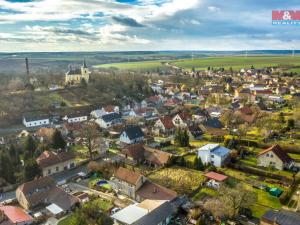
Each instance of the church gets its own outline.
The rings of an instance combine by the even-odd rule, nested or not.
[[[84,59],[83,64],[80,69],[73,69],[70,65],[69,70],[65,75],[65,83],[80,83],[83,78],[88,84],[89,80],[90,72],[86,64],[86,63]]]

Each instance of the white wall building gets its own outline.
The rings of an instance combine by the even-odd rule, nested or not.
[[[223,166],[225,160],[226,160],[230,153],[230,150],[218,144],[208,144],[198,149],[198,157],[201,158],[203,164],[208,164],[210,163],[217,167],[219,167]]]

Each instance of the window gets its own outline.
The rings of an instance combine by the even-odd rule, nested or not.
[[[269,157],[269,154],[267,152],[266,157]]]
[[[214,158],[214,155],[211,155],[211,158]]]
[[[49,168],[48,173],[49,174],[51,174],[51,170]]]
[[[59,170],[59,167],[56,167],[56,172],[60,171]]]
[[[273,158],[273,156],[274,155],[270,154],[270,157]]]

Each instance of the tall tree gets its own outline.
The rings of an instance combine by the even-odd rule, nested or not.
[[[85,146],[87,147],[89,154],[90,160],[94,159],[93,158],[93,152],[95,148],[100,147],[99,144],[101,143],[97,143],[97,139],[99,138],[99,133],[96,126],[93,124],[87,124],[82,130],[81,135],[82,133],[82,136],[85,140]]]
[[[15,183],[14,166],[7,154],[3,154],[3,152],[0,156],[0,168],[1,176],[8,182],[12,184]]]
[[[25,142],[25,146],[24,159],[28,159],[32,158],[34,153],[36,149],[36,144],[32,136],[30,135],[29,134]]]
[[[55,149],[64,149],[66,147],[66,143],[63,137],[62,136],[61,132],[57,129],[56,129],[52,136],[52,147]]]
[[[33,180],[35,177],[40,176],[42,171],[41,170],[37,163],[34,159],[29,159],[25,161],[24,166],[24,179],[27,181]]]

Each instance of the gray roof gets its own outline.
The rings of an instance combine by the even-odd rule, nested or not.
[[[173,210],[172,204],[168,201],[167,200],[164,204],[152,211],[145,216],[140,219],[136,222],[135,221],[134,225],[149,225],[158,224],[163,221],[167,219],[166,218],[172,215],[174,211]]]
[[[81,69],[77,68],[79,69],[71,69],[65,74],[68,75],[81,75]]]
[[[127,135],[130,140],[133,140],[139,138],[144,137],[144,134],[140,127],[136,126],[129,126],[127,127],[126,127],[124,131]]]
[[[49,119],[49,115],[45,113],[41,112],[28,112],[23,115],[24,119],[25,117],[26,122],[33,121],[42,120]]]
[[[103,121],[108,122],[110,122],[114,120],[121,119],[121,118],[120,114],[116,113],[110,113],[105,115],[104,115],[101,117]]]
[[[276,221],[276,224],[283,225],[300,225],[300,213],[296,212],[289,211],[283,210],[278,211],[270,210],[263,215],[262,220],[266,220],[270,222]]]

